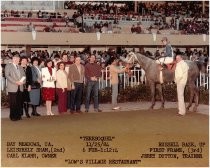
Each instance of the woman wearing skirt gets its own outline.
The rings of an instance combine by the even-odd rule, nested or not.
[[[31,67],[29,66],[28,65],[28,61],[27,57],[21,57],[20,64],[21,62],[21,67],[23,67],[23,69],[26,75],[26,82],[23,86],[24,88],[22,98],[23,98],[22,102],[23,100],[23,108],[25,112],[26,117],[29,118],[30,118],[29,111],[29,101],[30,103],[29,91],[31,91],[32,77]],[[23,113],[22,114],[23,116]]]
[[[32,75],[32,81],[30,95],[30,99],[32,107],[32,115],[35,116],[40,116],[39,112],[38,114],[37,111],[37,106],[41,105],[40,104],[40,98],[41,82],[41,72],[38,65],[39,65],[40,61],[37,57],[33,57],[31,60],[32,65],[31,69]]]
[[[52,112],[52,101],[56,100],[55,99],[55,87],[56,75],[56,71],[53,67],[53,63],[52,60],[47,60],[45,63],[45,68],[42,68],[42,82],[43,80],[42,97],[45,102],[46,100],[46,105],[47,115],[55,115]]]

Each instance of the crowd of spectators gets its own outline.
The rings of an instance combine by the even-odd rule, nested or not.
[[[82,51],[69,51],[65,50],[61,51],[54,51],[51,53],[48,52],[48,50],[41,50],[31,51],[30,53],[26,53],[26,51],[24,50],[17,52],[19,51],[14,51],[14,53],[11,49],[7,50],[1,50],[1,56],[2,62],[3,64],[7,64],[11,60],[12,56],[16,54],[20,55],[20,57],[26,56],[30,59],[34,57],[38,57],[40,59],[44,61],[48,59],[51,59],[55,61],[59,61],[62,57],[62,55],[67,55],[70,61],[72,57],[80,57],[82,61],[81,60],[82,65],[87,63],[90,56],[92,54],[96,56],[96,60],[98,64],[105,64],[106,66],[110,64],[110,60],[112,57],[119,58],[121,57],[119,56],[125,56],[129,52],[125,49],[123,49],[119,52],[115,52],[117,51],[113,49],[109,49],[108,51],[95,50],[91,53],[89,48],[87,48]],[[180,51],[180,49],[175,49],[174,52],[176,53],[180,53],[186,56],[186,58],[193,61],[197,61],[203,63],[207,63],[209,58],[208,53],[205,51],[200,50],[196,49],[190,50],[192,49],[187,49],[184,51]],[[143,55],[144,54],[148,56],[152,56],[157,57],[161,55],[161,52],[158,48],[153,54],[149,51],[143,51]]]
[[[52,22],[52,26],[45,26],[42,31],[49,32],[85,32],[91,32],[111,33],[109,32],[119,33],[122,28],[119,21],[127,21],[132,23],[127,26],[132,25],[130,31],[132,33],[151,33],[151,29],[157,29],[157,33],[161,33],[161,30],[177,30],[181,34],[209,34],[209,26],[208,15],[206,15],[207,11],[202,15],[202,6],[201,2],[197,2],[195,1],[191,2],[187,1],[158,3],[148,2],[138,2],[138,10],[135,14],[134,9],[134,2],[130,1],[126,2],[87,2],[65,1],[64,4],[64,8],[67,9],[75,10],[74,14],[70,16],[65,12],[62,14],[58,12],[53,12],[39,11],[36,13],[28,12],[10,11],[2,11],[2,19],[9,16],[16,17],[25,17],[30,18],[34,16],[37,18],[46,19],[47,22]],[[54,27],[54,19],[61,19],[59,20],[66,23],[66,27],[70,27],[70,30],[56,29]],[[118,27],[120,31],[112,31],[113,27]],[[150,24],[146,26],[144,25],[144,21],[149,21]],[[166,17],[171,17],[170,22],[166,21]],[[91,23],[89,19],[92,19]]]
[[[201,2],[189,2],[181,1],[177,3],[169,2],[162,3],[142,2],[138,2],[138,12],[134,14],[134,2],[126,2],[118,7],[116,1],[116,4],[107,2],[108,3],[88,3],[90,2],[84,3],[78,3],[70,1],[66,1],[64,4],[64,9],[73,9],[78,10],[77,16],[84,14],[84,16],[90,18],[94,20],[114,20],[115,24],[119,23],[119,19],[129,21],[136,21],[149,20],[155,23],[146,28],[149,32],[153,28],[158,30],[171,29],[181,31],[182,34],[209,34],[209,26],[208,15],[202,13],[202,7]],[[131,33],[144,33],[143,29],[138,22],[137,26],[133,25],[131,29]],[[171,17],[170,24],[166,22],[166,17]],[[194,18],[190,20],[185,18]],[[202,20],[198,20],[198,18],[202,18]],[[101,24],[100,22],[96,24]],[[205,12],[208,13],[208,11]]]
[[[3,83],[1,88],[4,89],[5,84],[4,73],[4,69],[7,63],[11,63],[13,56],[17,54],[21,57],[27,57],[30,65],[32,58],[36,58],[40,59],[40,63],[39,67],[44,69],[46,60],[51,59],[56,67],[56,69],[59,62],[63,61],[68,63],[73,64],[76,57],[81,57],[81,64],[86,65],[89,61],[91,54],[96,55],[96,63],[102,67],[101,89],[102,88],[109,86],[109,72],[107,68],[111,63],[114,58],[126,57],[128,52],[126,49],[122,49],[120,53],[115,51],[114,49],[110,49],[107,51],[100,51],[102,50],[97,51],[95,50],[91,52],[89,48],[87,48],[82,51],[69,51],[65,50],[61,51],[54,51],[50,53],[46,50],[40,50],[32,51],[27,54],[25,50],[19,51],[5,50],[1,50],[1,78]],[[176,53],[180,53],[185,56],[185,60],[186,59],[197,62],[204,76],[208,73],[207,64],[209,67],[209,56],[207,52],[202,50],[194,49],[186,49],[186,51],[180,51],[178,48],[173,51]],[[140,68],[138,64],[130,68],[130,70],[140,70],[141,72],[136,71],[132,71],[132,73],[126,75],[125,79],[128,83],[134,80],[134,79],[140,82],[145,82],[145,75]],[[154,53],[147,51],[140,51],[146,56],[155,58],[161,56],[161,50],[157,49]],[[124,86],[124,81],[122,80],[119,84],[120,88]],[[67,55],[67,58],[64,59],[63,55]],[[118,76],[122,77],[122,74]]]
[[[57,13],[55,12],[41,11],[40,9],[38,12],[26,11],[21,11],[15,10],[17,11],[11,10],[12,11],[5,10],[3,11],[2,11],[1,15],[1,19],[4,20],[4,18],[10,17],[25,18],[39,18],[48,19],[48,21],[51,21],[52,18],[63,18],[65,15],[65,13],[62,14],[58,12]]]
[[[12,56],[16,54],[20,55],[20,57],[25,56],[29,57],[29,59],[33,57],[37,57],[42,60],[44,61],[48,59],[56,60],[57,61],[61,59],[62,57],[62,55],[67,54],[69,59],[71,59],[71,57],[77,57],[77,56],[81,57],[82,63],[85,64],[88,62],[89,57],[91,53],[88,48],[86,49],[83,50],[85,51],[65,51],[67,50],[61,51],[53,51],[50,55],[49,52],[47,50],[43,50],[31,51],[30,53],[26,53],[25,49],[19,52],[17,51],[12,52],[10,49],[6,51],[7,50],[2,50],[1,53],[1,57],[4,63],[6,64],[11,60]],[[117,57],[121,56],[114,51],[116,50],[102,51],[98,51],[94,50],[92,54],[96,55],[96,60],[98,64],[104,63],[107,65],[108,65],[111,58],[113,57]],[[126,50],[125,53],[127,52]]]
[[[183,31],[182,32],[182,34],[209,34],[209,22],[208,20],[200,21],[198,19],[188,20],[183,19],[182,21],[181,19],[179,26],[179,30]]]
[[[153,15],[154,13],[164,15],[167,17],[170,17],[178,15],[183,15],[183,16],[192,18],[195,17],[200,17],[198,18],[204,17],[208,18],[208,11],[206,11],[206,14],[202,14],[202,2],[200,1],[186,1],[172,2],[165,1],[164,3],[160,2],[161,3],[153,2],[138,2],[137,9],[138,9],[137,13],[134,13],[134,1],[127,1],[119,2],[121,1],[111,2],[82,2],[84,3],[73,1],[65,1],[64,4],[64,9],[71,9],[78,10],[80,14],[81,13],[98,14],[108,14],[129,15],[135,14],[148,15]]]

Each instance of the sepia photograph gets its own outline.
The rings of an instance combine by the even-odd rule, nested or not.
[[[209,167],[209,34],[209,1],[204,0],[196,1],[119,1],[99,1],[27,0],[0,0],[1,10],[1,151],[1,167]]]

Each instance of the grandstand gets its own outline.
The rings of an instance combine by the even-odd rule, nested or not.
[[[40,47],[48,49],[53,48],[82,48],[91,47],[113,48],[119,51],[123,48],[161,48],[161,43],[160,39],[164,36],[167,36],[174,47],[185,48],[187,47],[208,49],[209,39],[209,31],[208,12],[209,3],[206,1],[185,2],[177,1],[147,1],[132,1],[124,2],[116,1],[104,2],[56,1],[42,1],[38,2],[30,1],[2,1],[1,20],[2,49],[12,48],[20,50],[20,48],[28,52],[34,48]],[[135,27],[140,26],[140,32],[131,32],[132,25]],[[32,39],[32,30],[36,31],[36,39]],[[100,41],[97,37],[96,32],[100,32]]]

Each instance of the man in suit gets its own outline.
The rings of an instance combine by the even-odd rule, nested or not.
[[[75,63],[70,66],[69,69],[69,73],[68,77],[72,83],[71,89],[72,89],[70,104],[70,112],[73,114],[76,110],[76,113],[81,113],[82,94],[83,93],[84,81],[85,69],[83,65],[81,65],[81,59],[80,57],[76,57],[75,59]]]
[[[12,59],[12,63],[7,64],[5,68],[5,76],[7,80],[7,91],[9,95],[10,113],[10,119],[13,121],[21,120],[21,115],[23,111],[22,102],[22,98],[21,98],[23,90],[23,85],[25,82],[25,73],[22,67],[18,65],[20,60],[20,59],[19,55],[15,54]]]

